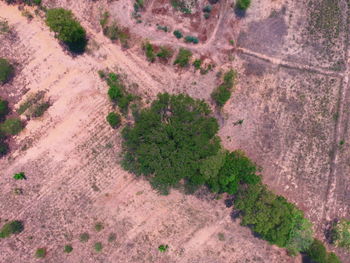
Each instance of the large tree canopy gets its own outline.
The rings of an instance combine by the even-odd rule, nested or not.
[[[150,108],[142,110],[138,115],[133,126],[127,127],[123,130],[124,145],[125,149],[124,163],[124,167],[128,170],[140,175],[144,175],[150,178],[152,186],[157,189],[162,193],[166,194],[171,186],[176,186],[183,178],[186,186],[191,188],[205,183],[206,178],[200,172],[202,161],[210,157],[218,154],[220,147],[220,141],[216,134],[218,130],[218,124],[215,118],[211,117],[211,111],[208,105],[203,101],[193,99],[186,95],[170,95],[166,93],[158,95],[158,99],[153,102]]]

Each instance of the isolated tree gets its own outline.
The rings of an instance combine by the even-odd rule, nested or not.
[[[11,64],[5,59],[4,58],[0,58],[0,85],[4,84],[9,81],[10,78],[13,73],[13,68]]]
[[[205,178],[200,172],[202,161],[217,154],[220,148],[220,142],[216,134],[218,130],[218,124],[215,118],[211,117],[211,112],[208,105],[203,101],[193,99],[186,95],[170,95],[167,93],[158,95],[158,99],[153,102],[150,108],[142,110],[137,117],[133,126],[127,127],[123,130],[124,147],[125,151],[123,164],[124,168],[138,175],[144,175],[149,178],[153,187],[163,194],[167,194],[170,187],[177,185],[184,178],[186,186],[192,189],[199,185],[204,184]]]
[[[62,8],[57,8],[53,9],[49,9],[47,12],[46,24],[50,27],[51,30],[57,33],[57,38],[66,44],[72,52],[76,53],[80,53],[84,52],[87,43],[86,32],[84,28],[80,24],[73,15],[73,14],[70,10],[66,10]]]
[[[237,7],[238,8],[242,10],[244,10],[248,9],[251,3],[251,0],[238,0],[236,5]]]

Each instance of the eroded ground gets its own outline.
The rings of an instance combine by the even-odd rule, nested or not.
[[[129,90],[141,96],[146,105],[159,92],[184,92],[212,103],[209,95],[219,83],[217,72],[233,66],[239,73],[238,84],[231,99],[221,111],[214,109],[221,125],[220,134],[224,145],[230,149],[242,148],[262,167],[265,182],[273,189],[297,204],[314,223],[317,237],[324,240],[328,223],[337,218],[350,216],[349,171],[348,48],[348,11],[346,1],[323,0],[319,1],[254,1],[245,17],[237,16],[226,0],[214,5],[210,19],[204,20],[201,10],[208,3],[200,1],[195,2],[191,16],[175,12],[168,2],[157,0],[147,2],[141,14],[142,24],[132,18],[133,2],[121,0],[108,3],[104,1],[44,1],[49,7],[60,6],[72,9],[87,29],[90,40],[89,51],[84,55],[73,58],[59,45],[39,17],[29,23],[16,8],[0,2],[0,17],[7,18],[15,33],[7,38],[0,36],[0,54],[18,63],[16,78],[1,91],[13,106],[32,92],[45,89],[53,104],[41,119],[29,121],[24,131],[11,142],[13,153],[6,159],[0,160],[0,197],[1,219],[22,219],[25,224],[25,231],[11,239],[0,240],[0,262],[35,262],[34,253],[37,247],[46,247],[49,252],[44,262],[208,262],[229,263],[254,262],[300,262],[300,258],[289,258],[284,251],[252,236],[249,230],[232,221],[230,215],[231,209],[224,206],[223,201],[209,197],[204,199],[174,191],[168,197],[158,196],[145,181],[123,171],[118,163],[120,156],[120,134],[110,129],[104,118],[111,107],[106,95],[107,87],[98,77],[97,70],[108,68],[122,74]],[[217,66],[204,76],[192,69],[179,70],[169,64],[147,63],[139,43],[146,38],[155,44],[190,48],[196,57],[204,57]],[[125,50],[103,36],[99,24],[100,13],[108,9],[112,18],[131,31],[130,48]],[[199,45],[187,44],[171,35],[174,28],[199,37]],[[23,170],[29,178],[25,181],[13,182],[12,174]],[[89,232],[90,238],[87,243],[80,243],[79,234]],[[75,249],[68,255],[63,252],[63,246],[70,242]],[[159,253],[157,247],[161,244],[167,244],[171,247],[167,253]],[[92,246],[99,241],[104,245],[102,253],[96,253]],[[95,222],[102,222],[105,228],[100,232],[94,231]],[[170,34],[157,29],[157,24],[170,27]],[[13,190],[17,187],[23,188],[24,195],[14,195]],[[350,262],[344,251],[338,250],[344,262]],[[108,242],[110,233],[116,233],[116,241]],[[234,125],[239,120],[243,120],[243,125]]]

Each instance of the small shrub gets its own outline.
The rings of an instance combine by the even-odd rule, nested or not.
[[[248,9],[251,3],[251,0],[238,0],[236,4],[236,7],[239,9],[244,10]]]
[[[314,261],[320,263],[327,263],[327,252],[325,247],[322,242],[316,239],[315,238],[313,242],[311,245],[307,250],[306,253],[309,258]]]
[[[86,243],[90,238],[89,234],[86,232],[79,235],[81,236],[79,238],[81,242]]]
[[[97,252],[101,252],[103,248],[103,246],[101,242],[96,242],[94,245],[95,251]]]
[[[169,30],[167,26],[159,26],[161,25],[157,26],[157,29],[160,30],[165,31],[163,32],[168,32]]]
[[[38,258],[44,258],[46,255],[46,248],[38,248],[35,253],[35,257]]]
[[[212,9],[212,6],[208,5],[203,8],[203,12],[208,13],[210,13]]]
[[[15,118],[12,118],[8,119],[3,123],[0,126],[0,130],[7,135],[15,135],[19,133],[23,128],[23,125],[20,119]]]
[[[17,234],[23,231],[24,229],[23,223],[20,221],[16,220],[5,224],[0,230],[0,238],[6,238],[14,234]]]
[[[36,106],[33,110],[32,117],[35,118],[41,117],[45,112],[51,105],[49,102],[44,102],[42,103],[41,103],[37,105]]]
[[[198,38],[193,36],[186,36],[185,38],[185,42],[189,43],[198,44],[199,42]]]
[[[224,233],[218,233],[218,239],[221,241],[225,241],[225,237]]]
[[[209,13],[205,13],[204,16],[205,19],[209,19],[210,18],[210,14]]]
[[[0,121],[4,120],[6,116],[9,112],[8,102],[6,100],[2,100],[0,97]]]
[[[111,242],[109,243],[116,241],[117,236],[116,235],[115,233],[110,233],[108,237],[108,242]]]
[[[95,225],[95,230],[98,232],[100,232],[104,227],[102,223],[101,222],[97,222]]]
[[[65,245],[64,248],[64,252],[67,253],[71,253],[73,251],[73,247],[70,245]]]
[[[71,11],[60,8],[53,9],[49,9],[46,14],[47,16],[46,20],[46,24],[50,27],[51,30],[57,33],[57,38],[65,43],[73,53],[80,53],[84,52],[87,44],[86,32],[85,30],[76,19]]]
[[[5,34],[10,32],[10,28],[7,20],[4,20],[0,19],[0,34]]]
[[[160,47],[160,51],[155,55],[164,61],[168,61],[172,56],[173,54],[172,50],[166,47]]]
[[[15,188],[13,191],[14,194],[17,195],[22,195],[23,193],[23,189],[21,188]]]
[[[166,252],[168,250],[169,246],[167,245],[160,245],[158,248],[159,251],[162,252]]]
[[[9,148],[8,144],[3,140],[5,139],[0,139],[0,158],[4,156],[9,152]]]
[[[197,70],[201,68],[202,60],[200,59],[196,59],[193,63],[193,65],[195,68]]]
[[[101,18],[100,20],[100,24],[102,27],[103,29],[107,24],[110,16],[109,11],[108,13],[107,11],[103,13]]]
[[[24,172],[19,172],[21,173],[17,173],[12,177],[16,180],[26,180],[26,176],[25,176]]]
[[[0,58],[0,85],[4,84],[9,81],[13,73],[13,68],[9,62],[5,59],[4,58]]]
[[[106,78],[106,74],[103,70],[99,70],[98,72],[99,76],[101,79],[105,79]]]
[[[121,122],[121,117],[120,115],[113,112],[111,112],[107,115],[106,119],[108,123],[109,123],[112,128],[118,128],[120,126]]]
[[[183,37],[183,33],[182,35],[181,31],[177,30],[176,29],[173,33],[176,38],[179,39]]]
[[[181,48],[180,49],[176,58],[174,62],[174,65],[178,64],[180,67],[184,67],[188,66],[190,58],[191,58],[192,54],[192,52],[188,50]]]
[[[348,221],[345,219],[341,219],[340,221],[335,224],[332,230],[332,235],[333,243],[338,247],[343,247],[349,250],[350,250],[350,221]]]
[[[106,36],[110,39],[113,40],[117,40],[119,35],[119,28],[117,24],[115,23],[117,22],[113,22],[110,26],[106,26],[103,28],[103,32],[105,36]]]
[[[230,70],[224,74],[223,83],[213,91],[212,96],[213,100],[215,101],[217,105],[221,107],[225,105],[226,102],[230,99],[231,95],[231,90],[234,84],[234,83],[236,76],[236,72],[232,70]]]
[[[148,60],[148,61],[153,62],[155,61],[155,57],[153,45],[151,43],[147,42],[146,42],[143,47],[143,48],[145,51],[146,56]]]

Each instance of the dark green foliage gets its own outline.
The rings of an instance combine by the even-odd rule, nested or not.
[[[304,236],[297,233],[306,227],[311,227],[311,224],[303,224],[303,213],[290,203],[283,197],[273,194],[271,191],[267,190],[265,185],[259,184],[250,184],[246,188],[240,187],[235,204],[235,208],[241,211],[242,219],[242,225],[249,226],[252,230],[260,235],[264,239],[271,243],[281,247],[290,247],[294,249],[298,249],[299,244],[306,244],[310,238],[309,235]],[[295,240],[294,238],[306,238],[306,241]],[[309,232],[313,230],[307,229],[305,230]],[[298,245],[293,244],[297,241]]]
[[[43,102],[35,106],[33,110],[32,117],[37,118],[37,117],[41,117],[50,106],[51,106],[49,102]]]
[[[35,253],[35,257],[38,258],[44,258],[46,255],[46,248],[38,248]]]
[[[212,6],[208,5],[203,8],[203,12],[210,13],[212,9]]]
[[[234,83],[236,76],[236,72],[232,70],[231,70],[224,74],[224,80],[222,84],[214,90],[211,96],[216,103],[217,105],[221,107],[225,105],[226,102],[230,99],[231,95],[231,90],[234,84]]]
[[[79,238],[81,242],[86,243],[89,239],[90,238],[89,234],[85,232],[85,233],[80,234],[80,237]]]
[[[71,52],[78,53],[84,53],[87,43],[86,32],[84,28],[80,24],[73,15],[71,11],[60,8],[56,8],[54,9],[49,9],[47,12],[46,24],[50,27],[50,29],[56,33],[59,40],[63,41],[69,48]]]
[[[328,254],[327,263],[341,263],[341,261],[335,253],[332,252]]]
[[[189,43],[198,44],[199,42],[198,38],[193,36],[186,36],[185,38],[185,42]]]
[[[12,177],[16,180],[26,180],[26,176],[25,176],[24,172],[19,172],[21,173],[17,173]]]
[[[162,252],[166,252],[168,250],[169,246],[167,245],[160,245],[158,248],[159,251]]]
[[[211,190],[215,192],[225,192],[231,194],[235,194],[237,191],[240,183],[249,184],[256,184],[260,182],[260,176],[256,175],[257,169],[255,164],[241,151],[234,151],[226,154],[224,162],[222,166],[217,175],[218,176],[213,177],[208,180],[208,185]]]
[[[0,125],[0,131],[7,135],[15,135],[19,133],[23,128],[23,125],[20,119],[14,118],[10,118],[6,120],[1,124]]]
[[[188,66],[190,58],[191,58],[192,54],[192,52],[188,50],[181,48],[180,48],[179,52],[174,62],[174,65],[178,64],[180,67],[184,67]]]
[[[16,220],[5,224],[0,230],[0,238],[6,238],[12,235],[13,234],[17,234],[23,231],[24,229],[23,223],[20,221]]]
[[[65,245],[64,250],[65,253],[71,253],[73,251],[73,247],[70,245]]]
[[[251,3],[251,0],[238,0],[236,4],[236,7],[239,9],[244,10],[248,9]]]
[[[94,245],[95,251],[97,252],[101,252],[103,248],[103,247],[101,242],[96,242]]]
[[[0,121],[4,120],[4,119],[9,112],[8,103],[6,100],[2,100],[0,97]]]
[[[156,56],[164,61],[167,61],[172,57],[173,53],[171,49],[166,47],[160,47],[160,49],[158,53],[157,52]]]
[[[165,31],[163,32],[168,32],[168,30],[169,30],[167,26],[159,26],[161,25],[157,26],[157,29],[160,30]]]
[[[9,147],[8,145],[5,141],[5,140],[0,138],[0,158],[6,155],[9,151]]]
[[[95,225],[95,229],[98,233],[99,232],[102,230],[103,230],[104,227],[102,223],[101,222],[97,222]]]
[[[314,261],[318,263],[327,263],[327,252],[325,247],[322,242],[317,239],[314,239],[313,243],[311,245],[307,250],[306,253],[309,258]]]
[[[9,81],[13,73],[13,68],[9,62],[5,59],[4,58],[0,58],[0,85],[4,84]]]
[[[202,60],[200,59],[196,59],[193,63],[193,65],[195,68],[197,70],[201,68]]]
[[[108,86],[110,87],[108,91],[108,95],[111,100],[116,104],[117,104],[120,109],[123,113],[127,113],[129,104],[134,98],[134,96],[126,91],[125,88],[119,79],[119,77],[114,73],[109,73],[106,79]]]
[[[216,135],[218,128],[217,120],[210,116],[211,112],[208,105],[204,102],[199,100],[195,100],[186,95],[170,95],[166,93],[158,95],[158,99],[152,103],[150,108],[142,110],[136,120],[134,126],[125,128],[122,133],[124,141],[124,147],[125,151],[124,156],[123,165],[125,169],[133,172],[137,175],[143,175],[149,178],[153,187],[163,194],[168,194],[169,188],[178,184],[180,180],[185,179],[185,185],[191,188],[201,185],[205,182],[205,177],[199,173],[201,161],[217,154],[220,148],[220,142]]]
[[[183,33],[182,35],[181,31],[177,30],[176,29],[173,33],[176,38],[179,39],[183,37]]]
[[[120,115],[113,112],[111,112],[107,115],[106,119],[108,123],[109,123],[112,128],[118,128],[120,126],[121,122],[121,117]]]
[[[153,46],[151,43],[147,42],[146,42],[143,47],[144,50],[147,58],[149,60],[147,61],[154,62],[155,60],[155,56]]]

